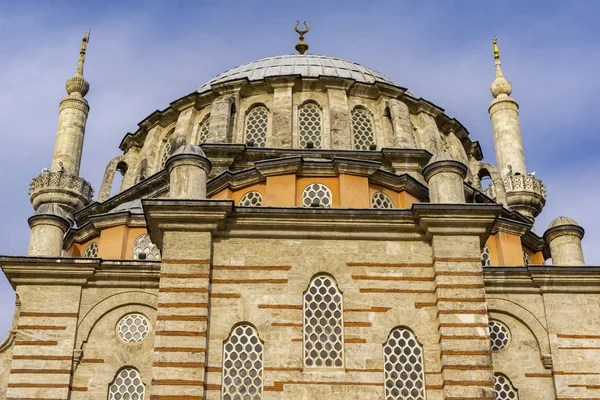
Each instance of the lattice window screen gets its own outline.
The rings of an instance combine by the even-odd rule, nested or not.
[[[488,246],[486,245],[482,248],[481,255],[481,261],[483,266],[491,266],[491,259],[490,250]]]
[[[314,149],[322,149],[321,128],[321,111],[317,105],[313,103],[307,103],[300,107],[298,114],[298,122],[299,144],[301,148],[306,148],[308,142],[312,143]]]
[[[240,207],[241,206],[261,206],[263,201],[262,195],[258,192],[256,191],[252,191],[243,195],[239,202]]]
[[[134,251],[133,258],[136,259],[156,260],[160,260],[160,252],[158,248],[151,242],[148,234],[143,234],[136,239],[134,243]]]
[[[384,362],[385,400],[425,400],[425,383],[422,348],[411,331],[403,328],[397,328],[392,330],[383,348]]]
[[[351,112],[352,120],[352,127],[354,139],[354,148],[357,150],[369,150],[371,146],[375,144],[374,137],[373,123],[370,115],[364,108],[356,108]]]
[[[490,320],[489,323],[491,351],[497,351],[502,350],[508,346],[510,338],[510,334],[508,328],[503,324],[498,321],[494,320]]]
[[[496,400],[518,400],[518,392],[514,387],[509,379],[504,374],[495,373],[494,375],[496,395]]]
[[[302,196],[302,203],[304,207],[314,207],[331,208],[332,204],[332,194],[330,189],[326,186],[322,184],[318,183],[314,183],[307,186],[304,190]]]
[[[313,278],[304,296],[303,312],[304,316],[304,367],[309,368],[343,368],[344,364],[343,345],[343,315],[342,296],[334,279],[326,275],[320,275]]]
[[[139,372],[133,368],[125,368],[120,370],[111,384],[109,388],[108,399],[111,400],[144,400],[145,388],[142,382]]]
[[[84,252],[83,257],[84,258],[94,258],[98,257],[98,246],[96,242],[94,242],[87,246],[87,247]]]
[[[246,135],[246,143],[252,142],[255,147],[266,148],[268,117],[268,109],[264,106],[256,106],[248,114],[246,118],[246,125],[245,129]]]
[[[137,313],[132,313],[126,315],[119,320],[117,324],[117,334],[120,339],[127,343],[136,343],[142,341],[149,334],[150,324],[148,320],[144,315]]]
[[[166,162],[170,156],[172,152],[172,140],[168,139],[165,143],[162,155],[161,162],[161,170],[165,168],[166,164]]]
[[[224,344],[223,365],[222,400],[261,400],[263,391],[263,345],[260,340],[256,331],[253,327],[247,324],[244,324],[236,326],[230,336]]]
[[[377,192],[373,194],[372,199],[372,208],[383,209],[395,208],[392,200],[389,196],[382,192]]]
[[[201,144],[206,143],[207,139],[208,139],[209,129],[210,115],[208,115],[199,126],[198,135],[198,144]]]

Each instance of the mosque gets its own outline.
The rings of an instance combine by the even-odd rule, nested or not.
[[[535,400],[600,399],[600,268],[585,266],[581,245],[585,230],[569,217],[556,217],[545,232],[533,232],[534,221],[547,200],[543,183],[526,169],[517,104],[501,68],[497,40],[493,41],[495,68],[489,111],[495,146],[496,165],[484,160],[481,148],[460,122],[379,72],[347,60],[308,53],[307,24],[295,24],[300,37],[295,54],[265,58],[232,68],[145,118],[134,133],[127,133],[119,145],[120,153],[109,162],[97,194],[79,173],[89,108],[83,64],[90,35],[84,35],[75,75],[66,81],[67,96],[60,102],[59,119],[51,167],[32,180],[29,193],[33,209],[28,256],[0,256],[0,266],[17,294],[12,328],[0,346],[0,399],[216,400],[363,399],[409,400],[508,399]],[[117,172],[123,176],[119,190],[111,187]]]

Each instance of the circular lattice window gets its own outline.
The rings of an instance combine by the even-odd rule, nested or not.
[[[488,246],[486,244],[481,251],[481,262],[483,266],[491,266],[491,259],[490,250]]]
[[[94,242],[87,246],[87,247],[84,252],[83,257],[86,258],[93,258],[98,257],[98,246],[96,242]]]
[[[505,376],[501,374],[494,374],[494,378],[495,382],[494,385],[496,393],[496,400],[518,400],[518,394],[516,390],[513,386],[509,379]]]
[[[145,389],[139,373],[138,371],[132,368],[123,368],[118,374],[113,382],[110,386],[108,400],[144,400]]]
[[[490,320],[489,323],[491,351],[498,351],[503,349],[507,347],[509,343],[510,337],[509,331],[507,327],[503,324],[499,322],[494,320]]]
[[[382,192],[377,192],[373,194],[372,199],[372,208],[381,209],[385,209],[394,208],[393,202],[389,196]]]
[[[160,252],[156,245],[151,242],[148,234],[144,234],[139,236],[134,243],[134,259],[145,260],[160,260]]]
[[[144,315],[137,313],[134,313],[123,316],[117,323],[117,334],[120,339],[127,343],[136,343],[141,341],[148,335],[150,327],[149,321]]]
[[[258,192],[256,191],[252,191],[247,193],[240,199],[239,204],[241,206],[255,206],[253,207],[261,206],[263,201],[262,195]]]
[[[374,136],[372,120],[370,114],[365,109],[359,108],[355,108],[352,112],[352,125],[354,140],[354,148],[357,150],[370,150],[374,143]]]
[[[313,148],[317,149],[321,149],[321,112],[318,106],[312,103],[307,103],[300,108],[298,114],[298,121],[299,143],[301,148],[306,148],[310,142]]]
[[[266,107],[262,106],[259,106],[252,109],[248,114],[246,118],[246,139],[247,143],[252,143],[254,147],[259,147],[263,148],[266,147],[266,143],[268,119],[268,112]]]
[[[317,183],[313,183],[305,188],[303,192],[302,198],[302,202],[304,207],[316,207],[331,208],[332,204],[332,194],[329,188],[323,184]]]

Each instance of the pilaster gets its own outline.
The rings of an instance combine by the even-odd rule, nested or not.
[[[268,139],[268,147],[283,148],[292,148],[292,117],[293,113],[292,108],[293,103],[292,98],[292,94],[293,80],[289,79],[281,79],[270,82],[274,89],[272,111],[273,118],[272,133]]]
[[[191,143],[193,129],[197,111],[193,105],[189,105],[189,106],[181,111],[178,117],[175,129],[173,136],[174,143],[176,148],[184,144]]]
[[[390,99],[388,101],[394,134],[394,147],[414,149],[416,147],[414,137],[413,138],[412,125],[410,119],[408,105],[397,99]]]
[[[343,84],[326,83],[330,117],[330,126],[331,148],[334,149],[350,150],[352,145],[352,138],[350,113],[346,91],[351,83]]]

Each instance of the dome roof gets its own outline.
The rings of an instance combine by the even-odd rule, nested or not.
[[[210,90],[212,85],[247,78],[250,82],[263,80],[268,77],[283,76],[296,76],[315,78],[322,76],[352,79],[358,82],[372,84],[377,82],[395,86],[400,86],[389,78],[369,68],[350,61],[337,58],[317,55],[308,55],[292,54],[265,58],[247,63],[236,67],[224,72],[196,90],[199,94]]]
[[[562,216],[560,216],[552,220],[547,229],[549,229],[561,226],[575,226],[579,227],[580,226],[577,222],[572,219],[568,217]]]
[[[108,211],[108,214],[113,214],[121,212],[129,212],[132,214],[143,214],[143,209],[141,199],[136,199],[136,200],[125,202]]]

